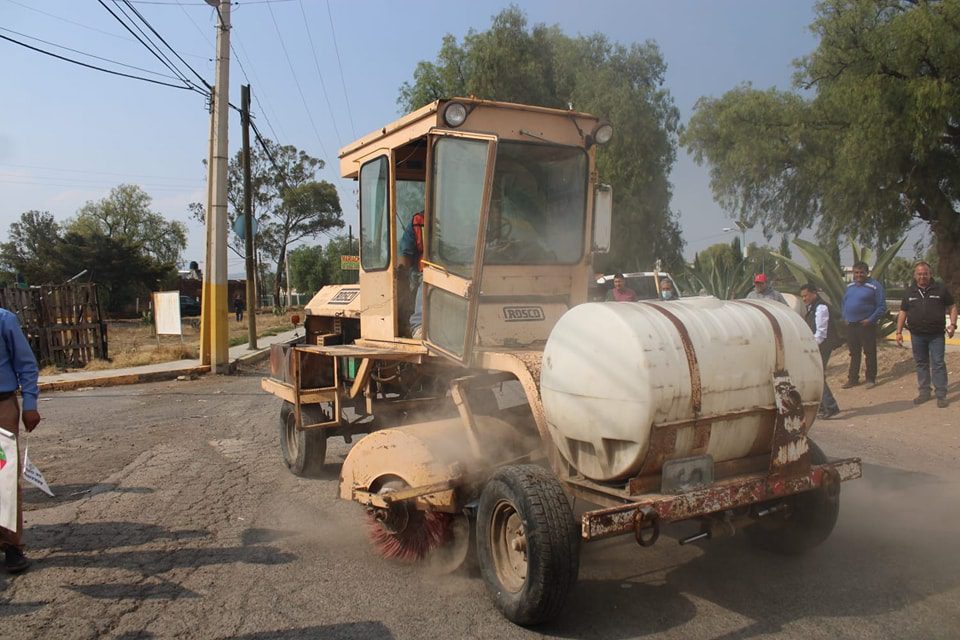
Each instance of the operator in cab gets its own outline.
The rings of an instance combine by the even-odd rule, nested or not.
[[[400,242],[400,254],[399,263],[402,269],[409,270],[409,281],[410,291],[414,293],[414,300],[413,311],[409,318],[409,326],[410,336],[415,339],[422,339],[422,264],[424,248],[423,238],[424,212],[421,210],[413,215],[410,222],[405,229]]]

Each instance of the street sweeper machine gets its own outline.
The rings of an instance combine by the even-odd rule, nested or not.
[[[360,214],[360,283],[324,287],[306,307],[304,344],[275,349],[263,388],[281,398],[280,437],[282,456],[293,474],[310,475],[322,469],[328,437],[341,436],[348,442],[363,433],[342,464],[339,493],[366,508],[375,548],[385,556],[455,569],[473,553],[495,605],[509,620],[525,626],[545,622],[560,613],[578,575],[580,544],[617,535],[630,535],[644,548],[654,544],[669,524],[687,521],[699,526],[678,527],[681,545],[743,531],[754,544],[775,552],[799,554],[825,541],[838,520],[840,482],[861,476],[859,459],[829,460],[807,435],[820,401],[824,374],[818,348],[805,322],[787,306],[763,301],[722,301],[707,297],[621,303],[587,302],[595,255],[610,243],[612,193],[596,173],[595,154],[614,134],[610,124],[585,113],[471,99],[438,100],[354,142],[340,152],[341,175],[358,181]]]

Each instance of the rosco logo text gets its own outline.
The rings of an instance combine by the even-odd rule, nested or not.
[[[543,321],[545,318],[542,307],[536,306],[509,306],[503,308],[504,319],[508,322],[531,321]]]

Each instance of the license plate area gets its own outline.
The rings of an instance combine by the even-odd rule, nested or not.
[[[713,483],[714,479],[714,461],[711,455],[702,455],[675,459],[664,462],[661,475],[661,494],[681,494],[703,488]]]

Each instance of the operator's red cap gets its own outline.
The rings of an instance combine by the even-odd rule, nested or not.
[[[761,273],[755,276],[754,282],[757,283],[765,283],[767,282],[767,278],[765,274]]]

